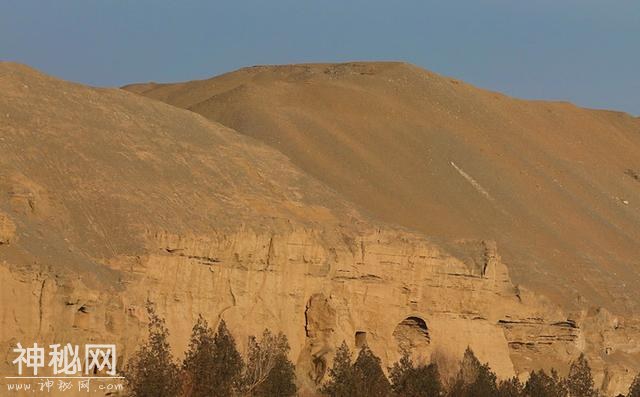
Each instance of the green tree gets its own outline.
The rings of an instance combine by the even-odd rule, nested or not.
[[[292,362],[288,359],[287,355],[282,353],[277,356],[274,365],[266,382],[265,382],[256,389],[255,396],[291,396],[295,395],[297,391],[297,387],[295,383],[295,368]]]
[[[640,372],[634,379],[629,389],[629,391],[627,397],[640,397]]]
[[[214,348],[214,335],[206,320],[200,315],[198,319],[193,327],[188,349],[182,366],[184,379],[183,392],[186,396],[197,397],[214,395],[216,390],[214,383],[214,369],[215,365]]]
[[[361,349],[353,366],[353,370],[356,390],[355,396],[362,397],[377,397],[388,396],[391,390],[389,382],[382,369],[380,359],[365,345]]]
[[[571,364],[568,376],[566,380],[566,387],[571,397],[593,397],[598,396],[598,392],[595,389],[590,367],[583,353],[580,355],[577,360],[573,361]]]
[[[452,397],[491,397],[496,396],[498,392],[496,382],[496,375],[491,370],[487,363],[483,364],[478,360],[472,350],[468,347],[464,354],[458,374],[449,395]]]
[[[214,377],[213,384],[216,391],[213,395],[230,395],[240,387],[241,378],[244,368],[244,363],[241,356],[236,347],[235,340],[228,330],[225,321],[221,320],[218,326],[213,342],[213,356],[214,362],[212,366]]]
[[[321,391],[326,394],[332,397],[350,397],[355,396],[356,390],[355,379],[351,357],[351,352],[346,343],[343,341],[340,347],[337,349],[332,368],[329,369],[329,381],[322,387]]]
[[[174,397],[179,394],[181,387],[179,367],[174,360],[169,344],[167,340],[169,333],[165,325],[165,321],[156,314],[152,304],[148,302],[146,307],[149,318],[148,331],[148,339],[130,359],[123,374],[126,381],[129,395],[137,397]]]
[[[288,358],[288,353],[290,349],[286,336],[281,333],[273,335],[269,330],[265,330],[260,341],[252,336],[249,341],[247,364],[242,383],[242,388],[245,394],[253,396],[276,396],[281,397],[295,395],[297,388],[295,381],[295,371],[294,366]]]
[[[522,397],[524,392],[524,387],[517,377],[512,377],[512,378],[500,381],[498,386],[498,390],[497,397]]]
[[[442,386],[438,372],[437,364],[423,365],[415,367],[408,353],[405,353],[398,362],[395,363],[390,372],[390,377],[392,385],[392,389],[396,395],[410,397],[421,397],[440,396],[442,392]]]
[[[215,335],[204,318],[200,315],[193,328],[188,350],[183,363],[184,385],[183,394],[190,397],[229,396],[235,392],[244,366],[242,359],[236,348],[235,342],[228,330],[224,321],[221,321]]]
[[[554,370],[551,371],[551,375],[546,374],[544,370],[531,371],[529,378],[526,383],[524,389],[524,396],[529,397],[567,397],[568,393],[563,383],[559,378],[557,372]]]

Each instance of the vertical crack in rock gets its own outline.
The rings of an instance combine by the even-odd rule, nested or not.
[[[38,335],[40,335],[42,330],[43,312],[43,298],[44,290],[46,283],[47,278],[43,279],[43,280],[41,284],[39,296],[39,316]]]
[[[237,306],[237,302],[235,292],[234,294],[232,287],[231,280],[229,277],[227,280],[228,285],[228,289],[229,295],[231,298],[232,304],[228,305],[221,309],[218,315],[218,319],[220,320],[225,312],[230,309]]]
[[[273,233],[270,237],[269,241],[269,245],[266,260],[266,265],[264,269],[265,270],[269,270],[272,264],[272,257],[274,254],[274,236]]]
[[[228,282],[229,293],[232,299],[232,307],[237,305],[236,297],[234,293],[232,287],[231,280],[230,278],[227,280]]]

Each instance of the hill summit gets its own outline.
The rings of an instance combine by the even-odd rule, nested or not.
[[[321,181],[377,219],[402,226],[445,240],[465,238],[496,239],[515,282],[528,286],[573,309],[585,303],[637,314],[640,304],[640,259],[640,148],[640,120],[623,113],[579,108],[569,103],[520,100],[486,90],[403,63],[386,62],[338,64],[311,64],[250,67],[205,80],[171,84],[142,84],[123,87],[128,90],[190,110],[276,148],[307,173]]]

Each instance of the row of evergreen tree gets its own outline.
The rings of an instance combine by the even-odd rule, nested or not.
[[[331,378],[320,391],[331,397],[386,397],[391,396],[414,397],[431,397],[435,396],[458,397],[601,397],[600,392],[595,388],[590,367],[583,354],[571,364],[568,376],[562,379],[554,369],[548,374],[543,370],[531,372],[525,385],[516,377],[499,381],[487,363],[483,364],[478,360],[470,348],[466,349],[457,374],[444,382],[436,363],[421,365],[415,365],[408,354],[404,354],[400,360],[392,366],[387,379],[382,369],[380,361],[368,347],[363,346],[353,364],[351,360],[352,355],[347,345],[343,343],[338,350],[332,367],[329,372]],[[640,397],[640,373],[635,379],[626,397]]]
[[[137,397],[158,397],[265,396],[294,396],[297,391],[294,366],[288,358],[289,346],[286,336],[282,333],[272,334],[269,330],[265,330],[260,340],[255,337],[249,339],[246,362],[238,351],[233,337],[228,330],[224,321],[220,321],[215,333],[201,315],[193,327],[188,349],[181,364],[176,363],[167,340],[169,333],[164,320],[157,315],[149,303],[146,308],[149,315],[148,339],[129,360],[123,372],[127,385],[127,394]]]
[[[283,397],[297,395],[294,364],[288,359],[289,346],[286,337],[283,333],[273,334],[266,329],[260,339],[250,337],[245,361],[237,349],[234,339],[227,329],[224,321],[220,321],[215,333],[201,315],[193,328],[188,350],[181,365],[175,361],[167,341],[168,333],[164,320],[148,304],[147,309],[150,318],[148,340],[129,361],[124,371],[128,393],[136,397],[175,397],[246,396]],[[366,345],[361,348],[355,360],[347,345],[344,341],[337,350],[328,380],[320,389],[321,394],[333,397],[430,397],[434,396],[455,397],[599,397],[587,359],[582,355],[572,363],[567,378],[561,378],[554,369],[548,375],[544,370],[532,371],[524,385],[516,377],[499,381],[487,363],[482,364],[468,347],[465,352],[456,375],[447,380],[440,374],[437,363],[416,365],[407,353],[394,365],[386,377],[379,358]],[[640,373],[631,386],[626,397],[640,397]]]

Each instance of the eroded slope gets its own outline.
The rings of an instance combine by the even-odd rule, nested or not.
[[[349,63],[251,67],[207,80],[175,84],[142,84],[124,88],[201,114],[279,149],[301,167],[380,219],[444,238],[488,238],[497,240],[516,281],[535,289],[571,309],[588,305],[605,306],[619,312],[638,312],[640,276],[640,184],[635,176],[640,170],[640,120],[622,113],[582,109],[567,103],[524,101],[491,92],[402,63]]]

